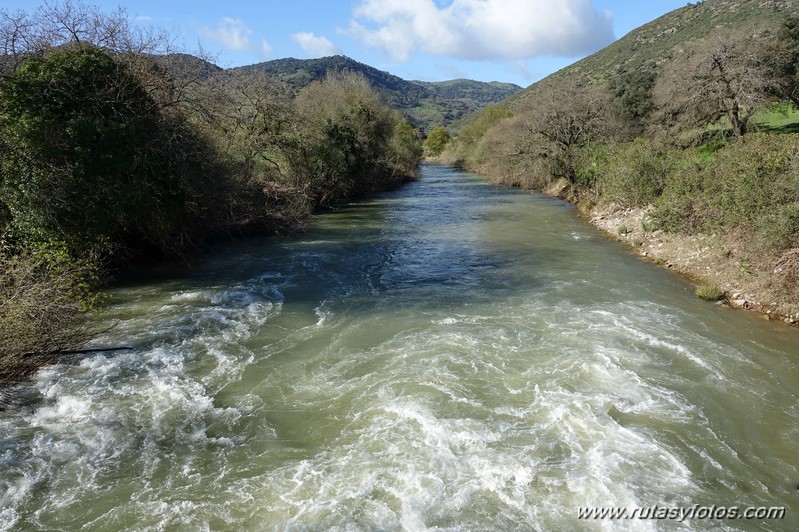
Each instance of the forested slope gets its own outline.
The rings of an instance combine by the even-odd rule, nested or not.
[[[709,297],[727,297],[750,307],[769,308],[789,321],[799,321],[799,161],[799,137],[795,135],[799,121],[799,3],[795,0],[708,0],[675,10],[629,33],[608,47],[540,81],[501,104],[474,115],[447,146],[442,158],[485,174],[494,182],[549,191],[571,200],[598,218],[618,220],[617,232],[631,244],[661,261],[649,246],[664,246],[664,239],[708,237],[710,243],[696,253],[686,271],[707,281]]]
[[[396,111],[388,107],[364,77],[355,73],[332,73],[295,93],[281,82],[258,73],[223,72],[207,61],[170,50],[171,37],[131,25],[125,12],[106,13],[80,3],[49,3],[32,12],[0,12],[0,38],[7,52],[0,68],[0,363],[0,385],[18,380],[64,351],[81,347],[92,333],[88,317],[103,304],[98,290],[114,271],[142,261],[186,260],[210,238],[253,231],[278,232],[296,230],[314,208],[334,205],[357,195],[382,190],[416,177],[421,150],[417,131]]]

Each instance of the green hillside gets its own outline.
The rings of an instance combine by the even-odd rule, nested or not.
[[[314,81],[322,80],[328,72],[358,72],[366,78],[390,106],[402,112],[414,126],[426,132],[439,125],[449,125],[478,110],[506,99],[520,91],[521,87],[513,84],[494,82],[489,83],[463,79],[440,82],[409,81],[346,57],[338,55],[324,58],[303,60],[291,58],[274,60],[238,68],[244,71],[259,71],[281,79],[297,92]]]
[[[765,26],[776,26],[788,15],[799,12],[799,2],[795,0],[705,0],[687,5],[664,15],[630,32],[607,47],[553,74],[511,97],[507,103],[514,109],[523,108],[528,100],[547,86],[566,82],[584,85],[601,84],[624,72],[647,70],[658,71],[689,43],[705,39],[723,28],[749,28]]]
[[[604,228],[621,237],[653,260],[671,264],[707,284],[699,296],[717,299],[725,295],[737,305],[769,312],[793,323],[799,320],[799,167],[796,163],[799,137],[799,0],[706,0],[673,11],[633,31],[606,48],[534,84],[507,100],[502,106],[470,116],[439,158],[480,173],[494,183],[540,190],[572,201]]]

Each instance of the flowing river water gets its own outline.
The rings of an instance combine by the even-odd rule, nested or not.
[[[422,179],[401,189],[315,217],[308,232],[298,236],[248,239],[219,245],[190,270],[149,270],[115,289],[106,320],[117,325],[96,342],[99,346],[130,345],[134,351],[101,353],[41,371],[28,398],[0,413],[0,529],[45,530],[259,530],[264,529],[347,530],[798,529],[799,505],[799,331],[696,299],[685,279],[643,261],[594,230],[565,203],[538,194],[491,187],[472,175],[445,166],[425,165]],[[727,506],[785,506],[783,520],[578,521],[579,507],[653,507]]]

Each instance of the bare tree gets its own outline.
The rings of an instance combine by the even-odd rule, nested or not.
[[[112,54],[116,60],[126,64],[162,108],[197,105],[191,94],[199,83],[205,80],[215,66],[209,62],[211,58],[201,49],[193,52],[193,57],[185,54],[174,44],[174,37],[162,29],[133,23],[124,6],[108,12],[79,0],[48,1],[31,12],[0,10],[0,77],[15,70],[27,59],[42,56],[57,48],[72,46],[93,46]]]
[[[124,7],[118,7],[115,11],[105,12],[94,6],[85,4],[80,0],[64,0],[60,2],[46,1],[32,12],[0,10],[0,44],[5,56],[11,57],[16,65],[28,55],[45,52],[53,48],[71,44],[76,45],[86,44],[96,46],[112,52],[144,54],[165,54],[171,51],[172,43],[166,32],[157,28],[132,24]]]
[[[752,32],[743,32],[739,29],[719,32],[708,39],[689,48],[666,68],[656,84],[654,95],[661,119],[679,126],[700,126],[714,123],[723,118],[727,119],[735,136],[743,136],[750,128],[752,115],[766,105],[778,99],[783,92],[782,79],[778,72],[786,54],[778,53],[773,37],[768,31]]]
[[[282,83],[260,72],[248,72],[233,70],[216,74],[195,94],[201,101],[198,115],[209,129],[220,133],[215,136],[223,151],[229,153],[242,162],[247,174],[265,179],[270,175],[281,178],[287,171],[282,152],[293,121],[290,89]]]
[[[549,86],[532,101],[530,106],[509,125],[519,129],[515,142],[516,147],[511,156],[526,158],[540,159],[552,177],[565,178],[571,182],[576,180],[576,172],[575,159],[578,149],[588,146],[595,141],[604,141],[615,136],[617,122],[610,111],[610,94],[606,87],[582,88],[578,86]]]

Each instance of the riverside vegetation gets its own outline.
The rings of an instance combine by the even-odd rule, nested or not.
[[[415,126],[383,103],[388,90],[406,85],[377,70],[319,75],[326,62],[275,62],[224,71],[206,60],[171,50],[169,36],[130,26],[124,10],[108,14],[74,1],[45,5],[32,13],[0,11],[0,154],[0,383],[22,380],[38,368],[83,345],[94,333],[87,317],[103,308],[99,289],[113,271],[143,260],[184,260],[212,237],[256,231],[284,232],[296,229],[315,208],[333,205],[355,195],[378,191],[415,177],[422,148]],[[484,84],[465,87],[474,94],[463,109],[491,101],[497,89],[514,95],[500,105],[489,106],[462,125],[454,136],[442,124],[432,128],[423,148],[428,155],[475,170],[499,184],[544,190],[573,201],[607,229],[661,262],[653,247],[679,248],[699,241],[700,269],[684,269],[707,278],[702,296],[713,300],[722,294],[751,307],[744,292],[752,288],[792,320],[799,315],[799,173],[796,132],[799,71],[799,23],[796,0],[707,0],[675,11],[630,33],[609,47],[518,93],[512,86]],[[416,124],[432,105],[426,128],[440,123],[452,111],[440,107],[442,95],[460,84],[428,87],[404,104]],[[338,56],[330,64],[356,64]]]
[[[799,317],[799,157],[799,111],[799,3],[792,1],[709,0],[681,8],[635,30],[609,47],[537,83],[498,106],[486,108],[464,125],[450,143],[440,131],[434,143],[425,145],[428,154],[481,173],[495,183],[544,191],[570,200],[607,231],[641,249],[642,254],[675,267],[703,281],[699,296],[719,300],[723,295],[735,305],[762,310],[795,324]]]
[[[287,86],[261,73],[215,71],[208,62],[170,50],[170,36],[132,27],[124,10],[106,14],[76,1],[45,5],[32,12],[0,12],[0,44],[4,45],[0,66],[0,376],[0,387],[26,378],[39,367],[83,346],[94,332],[89,317],[102,308],[101,288],[113,271],[144,260],[186,260],[210,237],[256,231],[281,232],[295,230],[315,208],[335,205],[351,197],[389,188],[417,176],[421,148],[417,132],[399,113],[386,106],[364,77],[351,73],[331,73],[294,94]]]

